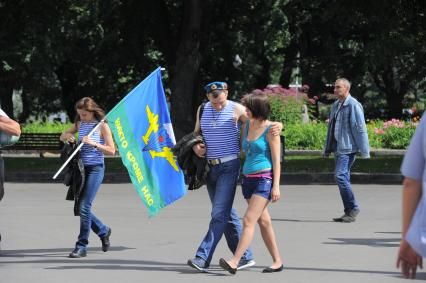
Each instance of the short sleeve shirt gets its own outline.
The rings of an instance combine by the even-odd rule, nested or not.
[[[426,118],[424,114],[411,141],[406,153],[401,167],[401,171],[404,176],[421,182],[422,186],[422,195],[412,219],[405,238],[413,249],[419,254],[426,258],[426,196],[425,192],[426,178],[425,166],[426,146]]]
[[[403,162],[401,168],[401,173],[406,177],[422,182],[426,181],[425,163],[426,149],[426,133],[425,129],[426,125],[426,119],[425,114],[422,118],[420,123],[417,128],[404,157]]]

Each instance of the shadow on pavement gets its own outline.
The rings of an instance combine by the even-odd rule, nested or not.
[[[330,221],[324,220],[307,220],[291,219],[281,219],[273,218],[270,220],[274,221],[291,222],[304,222],[309,223],[307,222],[314,223],[333,223],[333,222],[331,219]]]
[[[99,270],[125,270],[148,271],[152,271],[156,272],[161,271],[177,272],[181,274],[205,274],[209,276],[227,276],[228,274],[223,270],[219,267],[215,268],[216,267],[209,268],[208,272],[201,272],[194,269],[188,266],[184,263],[172,263],[153,261],[146,261],[142,260],[138,261],[134,260],[86,260],[87,261],[81,260],[77,263],[86,263],[83,265],[71,265],[51,267],[45,269],[62,270],[94,269]],[[57,260],[55,263],[59,263]]]
[[[390,271],[383,271],[371,270],[349,269],[342,269],[320,268],[312,268],[290,267],[286,267],[285,270],[307,271],[311,271],[330,272],[340,272],[357,273],[378,274],[389,275],[396,278],[403,278],[398,270],[394,271],[396,272]],[[416,280],[422,280],[426,279],[426,273],[418,273],[416,277]]]
[[[361,245],[375,247],[399,247],[399,244],[401,239],[399,238],[328,238],[331,240],[336,241],[338,242],[325,242],[322,244],[348,245]]]
[[[34,249],[12,250],[0,250],[0,257],[20,258],[21,257],[50,257],[54,256],[63,257],[67,257],[70,252],[74,249],[71,247],[69,248],[45,249]],[[109,251],[123,251],[125,250],[136,249],[134,248],[120,246],[116,246],[114,247],[110,247]],[[98,248],[88,248],[88,253],[98,252],[103,253],[100,247]]]

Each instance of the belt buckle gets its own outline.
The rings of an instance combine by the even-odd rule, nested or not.
[[[220,164],[220,160],[218,159],[213,159],[212,161],[211,159],[209,163],[212,165],[216,165]]]

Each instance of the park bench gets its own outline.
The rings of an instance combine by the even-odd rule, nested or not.
[[[59,152],[63,146],[63,142],[59,140],[61,133],[22,133],[18,142],[13,145],[3,148],[2,151],[38,151],[43,152],[48,151]]]

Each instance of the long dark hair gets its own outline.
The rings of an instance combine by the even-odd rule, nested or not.
[[[103,109],[98,106],[98,105],[92,98],[88,97],[84,97],[75,103],[75,110],[79,109],[82,110],[88,111],[94,113],[95,118],[99,121],[100,121],[105,117],[105,113]],[[76,114],[75,123],[76,123],[80,121],[80,116]]]

